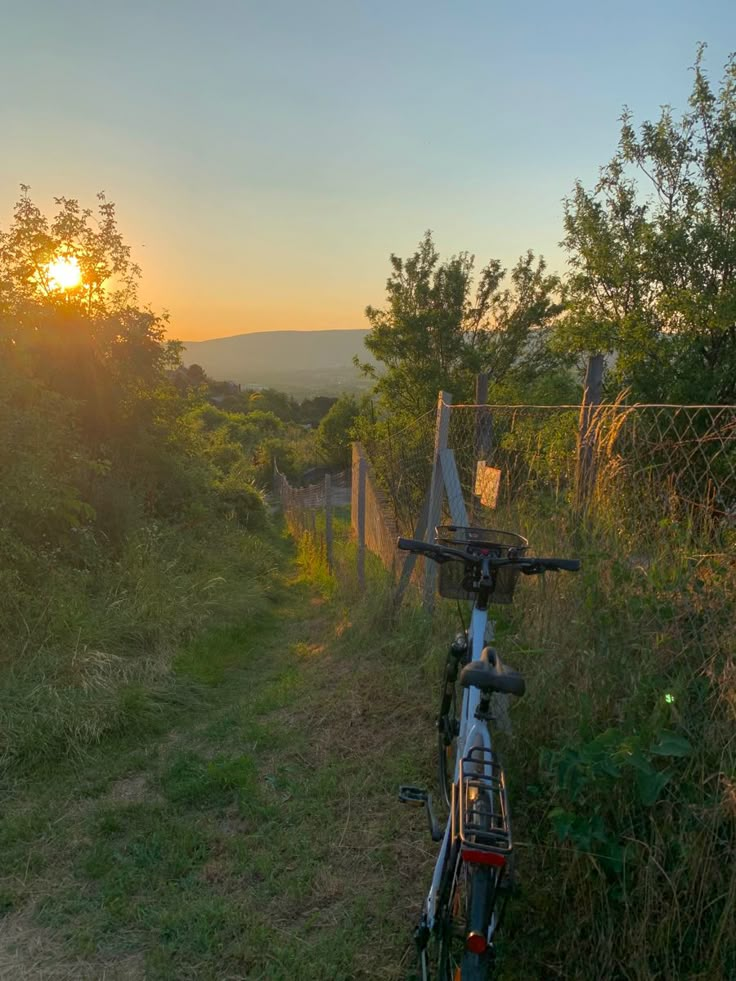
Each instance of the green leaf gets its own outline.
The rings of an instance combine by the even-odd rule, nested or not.
[[[575,816],[573,813],[566,811],[562,808],[554,808],[549,814],[554,830],[560,840],[563,841],[568,837],[575,820]]]
[[[650,752],[655,755],[673,757],[686,757],[692,754],[692,747],[689,741],[685,737],[671,731],[666,730],[660,733],[659,740],[657,744],[651,748]]]
[[[660,793],[669,781],[671,776],[669,772],[665,771],[655,771],[649,774],[639,771],[636,775],[636,782],[639,795],[642,804],[649,807],[654,805],[659,797]]]
[[[656,771],[651,762],[641,753],[641,752],[636,751],[627,758],[629,765],[641,773],[646,775],[650,775]]]

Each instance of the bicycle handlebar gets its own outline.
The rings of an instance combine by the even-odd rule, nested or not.
[[[574,572],[580,570],[580,561],[576,559],[530,557],[488,558],[489,565],[493,568],[510,567],[517,568],[526,575],[542,574],[546,571],[565,571]],[[475,555],[451,547],[407,538],[398,538],[397,545],[399,549],[416,553],[441,564],[448,561],[459,561],[478,564],[486,557],[481,554]]]
[[[397,541],[397,545],[399,549],[416,553],[441,563],[445,561],[465,561],[469,558],[465,552],[446,546],[441,546],[420,540],[399,537]]]

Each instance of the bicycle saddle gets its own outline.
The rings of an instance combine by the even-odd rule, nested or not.
[[[521,696],[525,691],[525,681],[523,676],[518,672],[504,665],[495,650],[490,647],[485,647],[479,660],[472,661],[463,668],[460,677],[462,687],[474,686],[485,692],[496,692]]]

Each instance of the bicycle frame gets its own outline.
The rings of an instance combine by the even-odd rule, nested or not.
[[[464,689],[460,717],[460,726],[457,742],[454,776],[455,785],[457,788],[460,775],[460,761],[474,747],[480,747],[489,752],[483,756],[488,759],[492,747],[490,731],[487,722],[474,717],[482,695],[477,688],[469,687]],[[453,816],[450,812],[425,905],[426,926],[430,931],[434,927],[439,893],[443,874],[449,851],[453,842]],[[488,609],[481,609],[474,604],[468,631],[468,646],[473,660],[479,660],[484,646],[493,639],[493,621],[489,620]],[[482,776],[491,777],[490,766],[486,763],[478,765]]]

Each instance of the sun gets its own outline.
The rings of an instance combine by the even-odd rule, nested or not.
[[[63,291],[72,289],[81,283],[81,270],[77,258],[72,255],[55,259],[47,265],[46,270],[47,281],[51,289]]]

